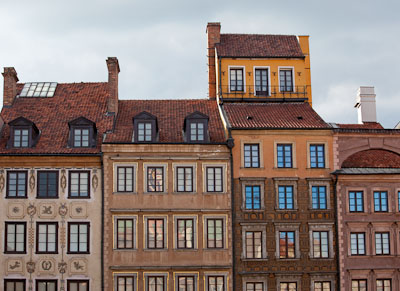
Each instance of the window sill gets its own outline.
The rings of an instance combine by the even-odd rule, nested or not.
[[[275,208],[275,211],[282,212],[295,212],[299,210],[297,209],[285,209]]]
[[[137,248],[127,249],[129,248],[123,249],[113,248],[113,251],[117,251],[128,252],[136,252],[137,250]]]
[[[40,197],[36,196],[35,199],[59,199],[58,195],[57,197]]]
[[[240,259],[244,262],[259,262],[268,261],[268,258],[251,259],[249,258],[242,258]]]
[[[306,170],[330,170],[330,168],[328,167],[320,167],[322,168],[314,167],[307,167]]]
[[[248,213],[254,212],[258,213],[266,211],[265,210],[265,208],[257,209],[251,209],[241,208],[242,211]]]
[[[201,194],[206,195],[219,195],[228,194],[225,192],[204,192]]]
[[[173,195],[193,195],[197,194],[197,191],[187,192],[181,191],[183,192],[172,192]]]
[[[263,170],[266,168],[264,167],[240,167],[241,170],[245,170],[250,169],[251,170],[255,170],[260,169],[258,170]]]
[[[88,199],[92,198],[90,196],[84,197],[71,197],[69,196],[66,198],[70,199],[74,199],[72,200],[76,199],[79,200]]]
[[[90,252],[67,252],[68,255],[90,255]]]
[[[301,259],[299,258],[279,258],[278,256],[277,260],[280,261],[298,261]]]
[[[294,170],[298,170],[298,168],[296,167],[273,167],[273,170],[291,170],[289,169]]]
[[[4,198],[9,199],[28,199],[28,197],[27,196],[21,197],[14,197],[10,196],[12,197],[7,196]]]
[[[172,250],[179,252],[198,252],[198,248],[194,248],[190,249],[190,248],[185,249],[181,248],[175,248]]]
[[[111,194],[116,195],[137,195],[137,192],[114,192]]]
[[[144,195],[164,195],[168,194],[168,192],[143,192]]]
[[[330,257],[328,258],[319,258],[309,257],[310,260],[317,261],[329,261],[335,259]]]
[[[168,248],[158,249],[150,249],[146,248],[142,250],[145,252],[153,252],[151,251],[160,252],[167,252],[168,250]]]
[[[220,251],[226,251],[229,249],[225,248],[205,248],[202,250],[207,251],[213,251],[211,252]]]

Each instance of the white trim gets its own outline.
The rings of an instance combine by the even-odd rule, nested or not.
[[[255,73],[256,69],[267,69],[268,71],[267,75],[268,81],[268,85],[267,83],[268,88],[268,92],[267,96],[271,96],[271,73],[270,66],[253,66],[253,84],[254,88],[253,93],[255,97],[256,95],[256,89],[255,91],[256,83],[256,77]]]
[[[280,70],[283,69],[291,69],[292,71],[292,79],[293,85],[292,83],[293,89],[292,93],[293,92],[294,93],[296,92],[295,87],[295,70],[294,66],[278,66],[278,86],[279,92],[281,92],[280,87]]]
[[[247,92],[246,91],[246,67],[244,66],[228,66],[228,92],[231,93],[230,88],[231,87],[230,82],[231,78],[230,77],[230,73],[231,69],[242,69],[243,71],[243,93]]]

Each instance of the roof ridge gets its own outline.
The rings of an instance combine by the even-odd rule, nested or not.
[[[250,33],[221,33],[221,35],[241,35],[258,36],[293,36],[297,37],[297,35],[291,34],[268,34],[252,33],[248,34]]]

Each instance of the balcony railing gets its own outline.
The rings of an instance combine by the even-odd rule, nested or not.
[[[255,86],[237,86],[236,87],[230,86],[220,86],[219,92],[219,96],[224,99],[235,98],[246,98],[265,99],[280,98],[278,99],[295,98],[307,98],[307,91],[306,86],[288,86],[284,87],[280,86]]]

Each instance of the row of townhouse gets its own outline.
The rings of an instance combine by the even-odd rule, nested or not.
[[[116,58],[107,58],[108,83],[89,83],[19,82],[15,68],[4,68],[4,91],[0,143],[0,189],[3,208],[0,212],[0,238],[1,244],[0,274],[4,291],[103,290],[126,291],[187,291],[350,290],[354,291],[395,290],[400,289],[400,210],[400,131],[395,129],[385,129],[376,121],[375,96],[372,88],[362,86],[358,95],[357,104],[360,119],[358,124],[327,124],[312,108],[309,49],[307,36],[220,34],[220,23],[208,23],[207,28],[208,44],[209,98],[185,100],[119,100],[118,91],[119,62]]]

